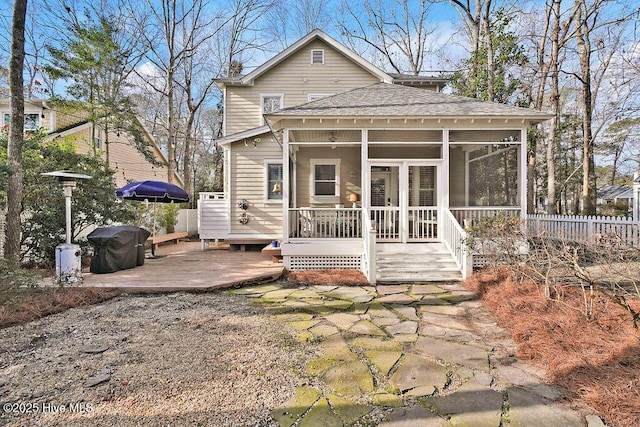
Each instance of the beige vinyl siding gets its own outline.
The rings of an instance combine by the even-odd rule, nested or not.
[[[269,134],[260,135],[261,141],[254,146],[250,141],[246,147],[241,141],[232,145],[230,152],[230,208],[231,234],[245,234],[249,237],[256,234],[273,236],[275,238],[282,236],[282,201],[272,201],[267,203],[265,199],[266,183],[266,175],[265,160],[275,160],[282,159],[282,151],[279,145],[271,139]],[[238,222],[243,211],[238,207],[238,202],[244,199],[250,203],[247,212],[250,221],[244,225]]]
[[[299,50],[284,61],[256,79],[253,86],[246,87],[230,86],[226,87],[226,136],[235,133],[262,125],[260,98],[260,93],[284,93],[284,107],[290,107],[307,103],[309,94],[335,94],[377,82],[380,80],[350,60],[321,40],[315,40]],[[324,49],[325,64],[311,64],[311,50]]]
[[[301,147],[297,154],[296,164],[297,174],[297,185],[296,194],[298,207],[335,207],[336,203],[344,204],[346,208],[351,206],[348,200],[348,194],[354,192],[361,196],[361,176],[360,147],[337,147],[334,149],[328,146],[326,147]],[[324,204],[312,203],[311,192],[312,172],[310,166],[312,159],[318,160],[325,159],[341,159],[340,166],[340,195],[338,201],[334,203],[328,203]]]
[[[116,185],[120,187],[132,181],[153,180],[159,180],[166,181],[167,177],[167,168],[165,165],[161,166],[155,166],[148,162],[144,157],[129,141],[125,133],[121,133],[119,137],[116,133],[109,133],[109,158],[111,168],[115,170]],[[91,126],[81,127],[77,132],[71,132],[67,137],[72,138],[78,152],[86,154],[94,152],[91,141]],[[104,149],[104,138],[102,138],[103,150],[98,151],[103,159],[106,159],[106,153]],[[162,158],[155,148],[156,159]]]

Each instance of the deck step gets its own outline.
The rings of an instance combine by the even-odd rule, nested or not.
[[[462,280],[462,274],[454,259],[443,244],[419,244],[403,245],[385,244],[379,245],[376,255],[376,281],[382,283],[415,282],[446,281]]]

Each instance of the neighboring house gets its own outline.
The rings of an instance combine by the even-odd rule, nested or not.
[[[94,149],[105,159],[105,133],[97,127],[93,133],[93,123],[86,121],[86,116],[80,112],[60,112],[46,100],[40,99],[27,99],[25,103],[25,131],[42,129],[48,134],[47,138],[52,139],[60,137],[72,137],[79,153],[92,153]],[[109,133],[109,164],[116,172],[116,186],[120,187],[131,181],[148,180],[166,180],[167,173],[166,158],[151,136],[141,125],[145,137],[153,154],[160,165],[153,165],[140,153],[130,141],[130,136],[125,132],[114,131]],[[2,114],[4,125],[8,125],[10,120],[10,107],[8,99],[0,100],[0,114]]]
[[[525,217],[526,195],[526,144],[527,128],[551,117],[541,112],[440,93],[447,80],[440,78],[387,74],[317,29],[245,76],[216,80],[224,96],[224,137],[218,141],[225,149],[225,193],[216,195],[200,194],[200,239],[224,239],[232,244],[264,243],[279,239],[285,268],[291,269],[360,268],[371,282],[442,280],[461,278],[470,271],[463,244],[465,220],[503,213]]]
[[[633,202],[633,189],[632,185],[604,185],[597,189],[597,205],[617,205],[619,204],[628,207],[632,206]]]

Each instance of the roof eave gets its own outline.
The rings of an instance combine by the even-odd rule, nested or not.
[[[522,122],[527,121],[532,124],[537,124],[550,119],[554,116],[550,114],[541,113],[534,116],[514,115],[509,116],[501,115],[473,115],[469,116],[453,115],[440,115],[436,116],[416,115],[354,115],[350,116],[340,115],[320,115],[298,114],[280,114],[276,112],[265,116],[271,124],[278,121],[287,119],[300,120],[316,120],[320,119],[325,120],[393,120],[435,120],[439,121],[444,120],[488,120],[489,122],[496,121],[518,121]]]

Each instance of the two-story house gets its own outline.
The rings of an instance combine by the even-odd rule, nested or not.
[[[51,139],[67,137],[72,139],[79,153],[91,153],[95,152],[106,158],[106,136],[104,131],[86,119],[86,115],[81,111],[74,111],[60,110],[47,100],[43,99],[26,99],[24,111],[25,117],[25,131],[42,130],[47,133],[47,138]],[[144,137],[148,143],[150,149],[158,163],[154,165],[141,154],[131,142],[131,137],[128,133],[114,130],[109,132],[109,161],[111,168],[115,170],[116,186],[120,187],[132,181],[151,180],[165,180],[167,175],[167,161],[165,156],[152,138],[141,125]],[[0,111],[5,127],[10,124],[10,106],[9,99],[2,99],[0,103]]]
[[[524,217],[526,202],[526,129],[550,117],[541,112],[441,93],[446,79],[389,74],[377,68],[318,29],[313,31],[247,75],[216,80],[224,99],[224,136],[219,142],[225,150],[224,194],[200,194],[200,239],[220,239],[240,244],[280,241],[284,266],[290,270],[334,268],[360,268],[371,282],[445,280],[465,277],[470,268],[464,245],[463,221],[503,212]]]

